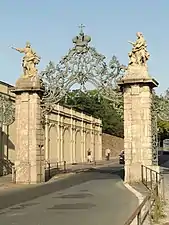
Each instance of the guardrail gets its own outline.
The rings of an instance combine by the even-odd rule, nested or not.
[[[146,187],[149,191],[148,195],[145,197],[141,203],[133,213],[130,217],[124,224],[125,225],[129,225],[133,224],[134,221],[135,223],[135,225],[143,225],[148,215],[151,215],[152,209],[156,202],[158,197],[162,197],[163,200],[165,200],[164,191],[164,178],[162,174],[145,166],[142,165],[141,168],[142,182]]]
[[[12,166],[12,182],[15,183],[16,183],[16,171],[15,166]]]
[[[47,181],[53,177],[54,176],[58,174],[64,173],[75,172],[81,172],[86,169],[88,169],[92,166],[96,166],[96,161],[94,161],[91,163],[72,163],[69,164],[65,161],[46,161],[48,160],[44,161],[45,177],[45,181]],[[12,182],[15,183],[16,183],[16,169],[14,165],[12,168]],[[28,164],[28,165],[31,169],[32,165],[31,164]],[[98,164],[99,166],[99,161]],[[77,165],[77,169],[76,167]]]
[[[44,166],[45,170],[45,180],[49,180],[52,176],[57,174],[58,173],[66,173],[67,171],[67,165],[66,161],[58,161],[54,163],[55,162],[51,162],[45,161],[45,166],[44,164],[45,168]],[[12,166],[12,182],[15,183],[16,183],[16,170],[15,166]],[[28,165],[31,167],[33,167],[30,164]]]
[[[54,163],[46,161],[46,165],[45,169],[46,173],[47,173],[45,177],[46,177],[46,180],[50,179],[52,176],[58,173],[66,173],[67,171],[67,165],[66,161],[58,161]]]

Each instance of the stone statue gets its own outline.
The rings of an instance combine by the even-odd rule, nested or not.
[[[147,60],[149,59],[150,55],[147,50],[147,46],[146,41],[144,38],[142,33],[141,32],[137,32],[136,34],[137,38],[136,42],[131,42],[129,41],[130,45],[131,43],[133,47],[131,52],[127,55],[129,55],[129,66],[133,66],[138,65],[143,66],[147,66]]]
[[[25,48],[15,48],[13,47],[11,48],[21,53],[24,53],[25,54],[22,61],[22,64],[24,76],[25,78],[30,77],[37,75],[37,70],[36,65],[39,64],[40,60],[40,58],[36,53],[31,47],[31,44],[28,42],[27,41]]]

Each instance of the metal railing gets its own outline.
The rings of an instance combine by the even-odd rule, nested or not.
[[[66,161],[62,161],[52,162],[45,161],[44,163],[45,175],[45,180],[49,180],[53,176],[59,173],[66,173],[67,171],[67,165]],[[12,182],[15,183],[16,183],[16,170],[15,166],[16,165],[12,166]],[[33,165],[28,164],[29,168],[34,168],[32,167],[36,165],[31,166]]]
[[[58,174],[69,173],[79,173],[87,171],[91,169],[97,165],[98,166],[103,164],[103,161],[94,161],[90,163],[86,162],[74,163],[68,163],[65,161],[52,161],[46,160],[42,162],[42,169],[46,170],[45,171],[45,181],[47,181],[53,177]],[[16,183],[16,170],[15,166],[16,165],[12,166],[12,182],[15,183]],[[32,165],[29,162],[26,166],[30,167],[29,168],[29,172],[31,169],[31,168],[36,167],[36,164]]]
[[[144,184],[149,191],[148,195],[145,197],[141,203],[133,213],[130,217],[124,224],[125,225],[129,225],[133,224],[134,221],[135,223],[135,225],[143,225],[146,219],[150,214],[151,216],[152,209],[158,197],[162,197],[163,200],[165,200],[164,191],[164,178],[162,174],[154,170],[142,165],[141,168],[142,183]]]
[[[12,182],[15,183],[16,183],[16,171],[15,166],[12,166]]]
[[[66,161],[64,161],[50,162],[46,161],[46,163],[45,170],[47,174],[46,173],[46,178],[47,180],[51,178],[52,176],[57,174],[58,173],[66,173],[67,171],[67,165]]]
[[[44,161],[45,177],[45,181],[47,181],[51,179],[53,177],[58,174],[69,173],[74,172],[76,173],[85,171],[86,169],[90,169],[91,167],[96,166],[96,161],[94,161],[91,163],[90,164],[86,162],[80,163],[68,163],[65,161],[50,161],[46,160]],[[15,183],[16,183],[16,170],[15,166],[16,165],[12,166],[12,182]],[[32,165],[29,163],[28,162],[29,169],[33,168],[33,167],[37,165]],[[99,166],[99,161],[98,164]]]

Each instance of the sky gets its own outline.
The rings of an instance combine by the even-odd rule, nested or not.
[[[148,44],[148,50],[151,56],[148,63],[150,75],[156,79],[159,83],[157,90],[158,93],[163,93],[169,86],[169,71],[168,67],[169,63],[169,0],[144,0],[140,1],[132,0],[96,0],[43,0],[0,0],[0,80],[14,85],[16,81],[22,73],[21,62],[23,55],[11,49],[11,46],[18,47],[24,47],[26,42],[29,40],[35,50],[41,57],[41,61],[38,67],[40,71],[45,68],[50,60],[56,63],[67,53],[69,49],[73,47],[72,38],[79,33],[78,25],[82,23],[85,25],[84,32],[92,37],[91,47],[93,46],[101,53],[107,57],[107,62],[115,54],[121,63],[127,65],[128,61],[128,52],[132,50],[127,41],[136,41],[136,32],[142,32]]]

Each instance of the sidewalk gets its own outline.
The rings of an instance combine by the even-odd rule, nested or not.
[[[164,178],[164,187],[165,203],[166,203],[164,207],[164,213],[165,217],[161,219],[160,220],[159,225],[169,225],[169,161],[166,161],[165,163],[160,166],[162,174],[163,174]],[[135,194],[139,201],[139,203],[140,205],[147,194],[148,193],[147,190],[143,184],[136,184],[134,185],[128,185],[126,186],[129,190]],[[149,225],[152,224],[149,219],[148,217],[147,217],[143,224],[145,225]],[[136,218],[131,225],[136,225],[137,223]]]
[[[70,172],[75,172],[80,170],[81,171],[86,170],[84,169],[89,169],[94,167],[95,168],[102,166],[104,166],[114,163],[118,163],[118,159],[114,157],[115,158],[111,158],[109,161],[103,160],[98,161],[90,163],[84,162],[86,163],[81,163],[74,165],[70,164],[67,166],[67,170]]]
[[[113,164],[117,162],[117,158],[113,158],[108,161],[103,160],[101,161],[97,161],[96,164],[92,163],[82,163],[74,165],[67,165],[67,171],[68,172],[64,173],[62,171],[54,176],[48,181],[45,183],[51,182],[57,179],[64,178],[68,176],[73,175],[73,174],[83,172],[90,169],[95,168],[96,168],[109,165],[109,164]],[[1,177],[0,178],[0,192],[4,191],[8,191],[10,189],[26,188],[36,186],[34,185],[20,184],[16,184],[12,182],[12,176],[10,173],[9,175]]]

